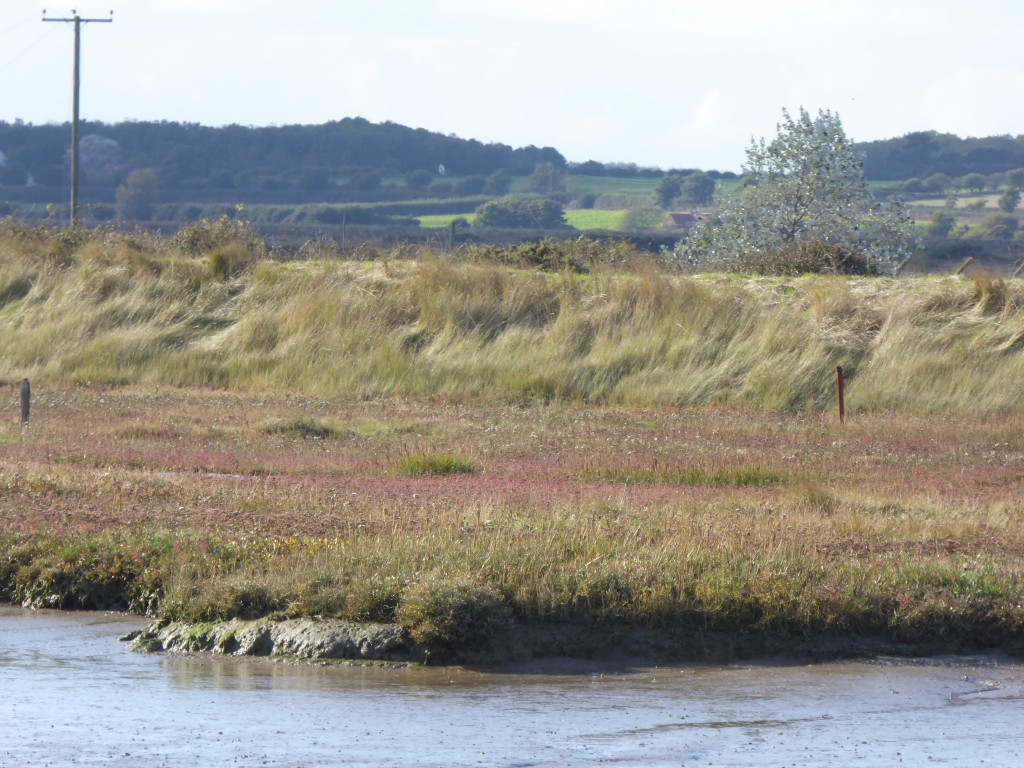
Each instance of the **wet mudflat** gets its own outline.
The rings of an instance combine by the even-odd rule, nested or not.
[[[984,657],[791,665],[768,664],[623,670],[552,666],[492,672],[452,669],[317,666],[253,660],[133,654],[116,637],[145,623],[134,617],[0,609],[0,766],[228,766],[618,766],[887,765],[1020,765],[1024,760],[1024,665],[1012,660]]]

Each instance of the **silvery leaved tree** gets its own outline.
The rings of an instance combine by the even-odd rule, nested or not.
[[[784,109],[777,136],[768,144],[763,138],[748,147],[741,190],[719,199],[716,213],[705,217],[686,240],[675,245],[675,257],[694,266],[715,266],[725,262],[754,258],[759,263],[768,263],[775,254],[810,243],[823,246],[823,252],[837,249],[860,256],[880,270],[892,269],[916,248],[915,226],[900,201],[884,202],[874,199],[864,178],[862,161],[844,132],[838,115],[820,110],[814,119],[802,107],[796,120]]]

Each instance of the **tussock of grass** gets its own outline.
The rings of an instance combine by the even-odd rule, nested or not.
[[[473,474],[477,471],[476,466],[470,461],[448,454],[438,454],[416,453],[402,459],[395,464],[394,470],[397,474],[409,476],[429,475]]]
[[[288,435],[300,437],[306,439],[327,439],[336,435],[336,431],[333,427],[308,418],[300,418],[290,421],[273,423],[263,428],[263,433],[270,435]]]
[[[779,485],[785,482],[786,478],[782,473],[759,466],[750,466],[737,468],[722,468],[706,469],[698,467],[672,468],[651,467],[647,468],[616,468],[584,472],[583,479],[601,479],[628,485],[665,485],[730,487],[734,488],[749,487],[766,487]]]
[[[508,630],[511,624],[511,612],[496,591],[469,581],[455,580],[439,575],[432,575],[406,589],[396,612],[396,620],[405,627],[412,639],[440,659],[456,654],[482,650]]]

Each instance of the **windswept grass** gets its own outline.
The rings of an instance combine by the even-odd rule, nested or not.
[[[1024,291],[1020,280],[949,278],[879,279],[804,276],[784,279],[681,275],[638,260],[631,266],[621,244],[607,246],[616,267],[601,267],[601,246],[587,242],[581,255],[545,242],[517,250],[516,264],[575,264],[584,274],[468,261],[399,249],[372,262],[340,261],[275,262],[249,241],[218,242],[201,255],[191,255],[169,242],[108,233],[57,235],[8,228],[0,234],[0,342],[5,348],[0,377],[51,384],[70,381],[112,385],[139,384],[283,391],[322,398],[444,394],[486,399],[692,405],[729,402],[783,410],[823,410],[834,403],[834,370],[842,364],[847,376],[847,406],[853,411],[1012,413],[1024,406],[1024,357],[1017,353],[1024,342]]]

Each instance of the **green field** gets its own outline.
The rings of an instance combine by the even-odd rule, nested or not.
[[[622,231],[628,211],[624,210],[607,210],[581,209],[566,211],[565,218],[569,225],[578,230],[595,230]],[[472,224],[475,219],[475,214],[447,214],[443,215],[431,215],[416,217],[422,228],[442,228],[449,227],[452,221],[462,218]]]
[[[569,175],[566,180],[567,191],[571,194],[580,194],[584,192],[590,192],[596,194],[616,194],[646,196],[653,196],[655,190],[660,182],[659,178],[633,178],[601,177],[577,175]]]
[[[980,201],[984,201],[985,205],[983,209],[993,211],[998,209],[999,194],[983,194],[981,195],[967,195],[957,196],[957,206],[953,211],[963,209],[970,205],[978,203]],[[908,204],[914,207],[938,208],[946,207],[946,196],[938,196],[934,197],[911,200]]]
[[[416,217],[422,228],[442,228],[449,227],[454,220],[458,219],[462,219],[471,224],[475,221],[475,214],[442,214],[438,215],[428,215]]]
[[[628,214],[628,210],[611,210],[582,209],[567,211],[565,215],[566,220],[572,227],[582,230],[597,230],[620,231],[625,228],[625,220]]]

